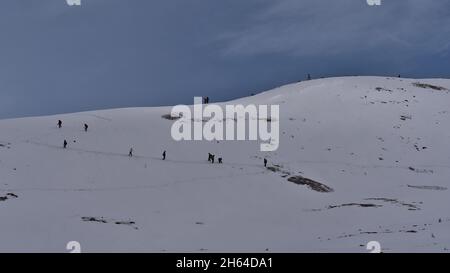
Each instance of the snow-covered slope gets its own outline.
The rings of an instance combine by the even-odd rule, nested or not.
[[[380,241],[383,251],[447,251],[450,247],[450,128],[450,80],[420,80],[378,77],[348,77],[314,80],[285,86],[231,103],[280,104],[280,147],[276,152],[260,153],[258,142],[192,142],[171,140],[170,129],[173,122],[161,117],[170,112],[171,107],[119,109],[0,121],[0,251],[48,251],[65,252],[66,242],[79,241],[85,252],[106,251],[257,251],[306,251],[321,252],[336,251],[367,252],[366,243],[373,240]],[[312,179],[332,188],[333,192],[321,192],[287,181],[297,175]],[[224,158],[224,164],[210,164],[207,160],[208,151]],[[263,168],[262,157],[267,157],[272,170]],[[129,147],[134,147],[135,157],[127,157]],[[61,148],[64,139],[70,140],[67,150]],[[167,161],[161,161],[162,150],[167,150]],[[63,129],[56,128],[57,119],[63,120]],[[89,123],[89,132],[83,131],[83,123]]]

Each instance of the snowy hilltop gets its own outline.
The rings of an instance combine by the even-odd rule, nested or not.
[[[69,241],[79,241],[83,252],[223,252],[367,252],[366,246],[369,241],[378,241],[385,252],[444,252],[450,250],[450,126],[450,79],[410,79],[383,77],[344,77],[304,81],[226,103],[279,105],[279,148],[273,152],[260,152],[260,141],[175,141],[171,136],[171,127],[177,118],[170,115],[172,107],[132,108],[96,111],[40,117],[0,120],[0,251],[27,252],[67,252],[66,245]],[[208,152],[223,159],[222,164],[208,162]],[[57,126],[58,119],[62,121],[61,128]],[[68,147],[62,148],[65,139]],[[264,157],[268,162],[264,168]]]

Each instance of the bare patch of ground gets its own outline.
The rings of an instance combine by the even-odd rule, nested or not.
[[[19,197],[16,194],[12,193],[8,193],[4,196],[0,196],[0,201],[5,201],[9,199],[14,199]]]
[[[415,86],[421,88],[427,89],[431,89],[439,91],[448,91],[448,89],[440,86],[437,86],[425,83],[423,83],[417,82],[412,84]]]
[[[417,173],[432,174],[434,173],[434,171],[429,169],[418,169],[411,167],[408,168],[408,169]]]
[[[309,187],[311,189],[315,191],[325,193],[332,192],[334,191],[332,188],[325,185],[321,183],[302,176],[294,176],[287,179],[289,181],[299,185],[305,185]]]
[[[138,228],[134,225],[137,224],[133,221],[116,220],[112,219],[106,219],[102,217],[81,217],[82,221],[87,222],[93,222],[100,223],[104,224],[111,223],[118,225],[124,225],[131,226],[132,228],[137,230]]]
[[[411,120],[412,118],[412,116],[410,115],[401,115],[400,118],[402,121]]]
[[[392,90],[380,87],[376,87],[375,89],[379,92],[383,91],[391,93],[394,92]]]
[[[438,186],[425,186],[411,185],[407,185],[408,187],[417,189],[428,190],[434,190],[443,191],[448,189],[446,187]]]
[[[183,115],[174,116],[176,115],[167,114],[160,116],[164,119],[171,120],[177,120],[181,118],[182,116]]]
[[[0,148],[5,148],[10,149],[11,145],[11,143],[0,143]]]
[[[107,221],[103,219],[103,217],[98,218],[96,217],[82,217],[82,220],[86,222],[91,222],[104,223],[108,223]]]
[[[450,222],[450,218],[444,219],[440,218],[436,221],[425,223],[420,223],[394,227],[396,226],[384,227],[382,226],[374,227],[370,230],[364,230],[360,228],[352,233],[344,233],[333,238],[326,238],[318,237],[318,239],[322,241],[326,240],[329,241],[333,239],[344,239],[352,237],[356,237],[364,235],[369,235],[397,233],[416,234],[430,231],[430,227],[434,225],[440,225],[446,222]],[[436,236],[431,232],[431,238],[436,238]],[[365,247],[367,245],[360,245],[361,247]],[[444,250],[447,251],[447,247],[445,247]]]
[[[133,221],[115,221],[114,223],[117,225],[124,225],[133,226],[134,230],[135,229],[139,229],[133,225],[137,224]]]
[[[363,200],[372,201],[380,201],[397,205],[407,207],[409,211],[410,210],[420,210],[420,209],[413,201],[413,204],[408,203],[400,201],[396,199],[386,198],[367,198]]]
[[[378,207],[382,207],[382,205],[378,205],[369,203],[345,203],[347,204],[335,205],[330,205],[326,208],[330,209],[344,207],[353,207],[351,206],[367,208],[372,207],[374,208]]]
[[[281,177],[285,178],[286,177],[290,175],[290,172],[282,169],[283,167],[279,165],[273,164],[275,165],[271,166],[265,167],[269,170],[275,173],[281,173]]]

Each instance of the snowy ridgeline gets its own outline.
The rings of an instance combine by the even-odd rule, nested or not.
[[[259,152],[259,142],[173,141],[169,132],[174,121],[167,118],[171,107],[117,109],[44,117],[0,120],[0,251],[51,251],[64,252],[68,241],[79,241],[84,252],[105,251],[257,251],[309,251],[318,252],[339,251],[366,252],[367,241],[379,241],[383,251],[447,251],[450,247],[450,184],[450,80],[421,80],[375,77],[349,77],[315,80],[289,85],[229,103],[280,105],[280,135],[279,150],[268,153]],[[207,161],[208,152],[224,159],[222,164],[212,164]],[[166,160],[161,160],[162,150],[168,151]],[[263,158],[269,159],[268,168],[263,167]],[[62,128],[57,128],[56,123],[60,118],[63,122]],[[67,149],[62,148],[64,138],[68,141]],[[128,156],[129,148],[133,147],[133,157]],[[83,127],[84,123],[90,124],[86,133]]]

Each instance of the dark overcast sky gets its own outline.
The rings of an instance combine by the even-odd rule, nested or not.
[[[2,0],[0,11],[0,118],[49,114],[118,107],[191,104],[195,95],[208,95],[214,100],[225,100],[247,95],[303,79],[310,73],[315,77],[349,75],[401,75],[412,77],[450,77],[450,0],[384,0],[381,7],[371,7],[363,0],[82,0],[82,7],[69,7],[64,0]]]

